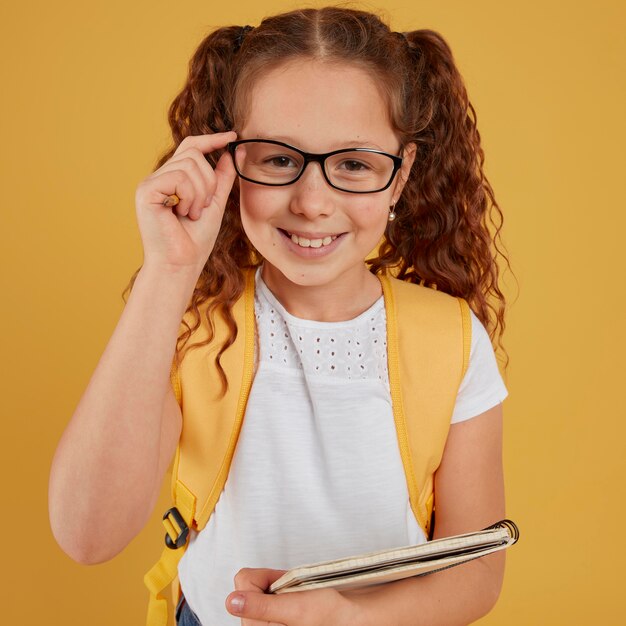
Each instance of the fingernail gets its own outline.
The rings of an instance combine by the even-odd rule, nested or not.
[[[245,600],[244,596],[238,595],[230,599],[230,604],[233,611],[239,613],[243,611]]]

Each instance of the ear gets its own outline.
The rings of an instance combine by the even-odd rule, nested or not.
[[[413,141],[405,146],[403,153],[403,162],[396,178],[396,182],[393,189],[392,200],[392,204],[396,204],[400,197],[403,189],[408,180],[411,168],[415,159],[417,146]]]

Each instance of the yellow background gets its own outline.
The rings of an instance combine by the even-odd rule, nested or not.
[[[480,623],[515,625],[623,624],[624,560],[624,334],[624,220],[626,4],[618,1],[449,1],[381,0],[380,4],[358,5],[386,10],[395,29],[433,28],[449,41],[475,107],[486,154],[486,172],[505,215],[504,238],[519,285],[508,274],[505,288],[511,302],[505,341],[512,361],[505,379],[511,395],[505,402],[505,461],[508,515],[520,525],[521,541],[508,552],[506,580],[498,606]],[[0,620],[4,624],[142,625],[147,599],[141,577],[161,551],[163,531],[158,518],[168,503],[165,489],[151,523],[113,562],[93,567],[79,566],[62,553],[52,538],[47,515],[47,480],[54,449],[122,312],[121,291],[143,258],[134,210],[134,190],[168,142],[167,107],[185,80],[188,59],[204,35],[216,25],[256,23],[266,14],[298,6],[285,1],[222,3],[191,1],[40,2],[4,3],[0,10],[2,75],[0,176],[1,180],[2,365],[2,568]]]

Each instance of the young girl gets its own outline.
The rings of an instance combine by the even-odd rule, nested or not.
[[[178,574],[177,624],[210,626],[272,624],[300,626],[466,624],[487,613],[497,601],[505,569],[502,551],[443,572],[347,592],[327,589],[275,595],[263,593],[287,568],[481,529],[505,517],[501,453],[502,401],[508,393],[498,372],[490,337],[502,336],[505,303],[497,283],[498,225],[492,237],[487,224],[491,211],[502,217],[482,170],[483,156],[474,112],[446,42],[434,31],[393,32],[372,13],[339,8],[300,10],[264,19],[259,26],[219,28],[202,42],[191,61],[188,83],[172,104],[169,117],[175,145],[136,190],[136,205],[145,261],[131,281],[132,290],[121,319],[58,446],[50,477],[50,513],[53,531],[61,547],[79,563],[98,563],[114,557],[133,539],[151,515],[166,472],[174,456],[174,506],[164,517],[168,533],[163,560],[145,579],[153,594],[148,622],[164,624],[168,617],[158,592]]]

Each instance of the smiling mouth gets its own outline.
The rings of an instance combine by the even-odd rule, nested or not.
[[[295,244],[301,247],[306,248],[310,247],[313,248],[318,248],[330,245],[339,235],[328,235],[322,238],[309,238],[292,233],[289,232],[283,229],[278,229]]]

